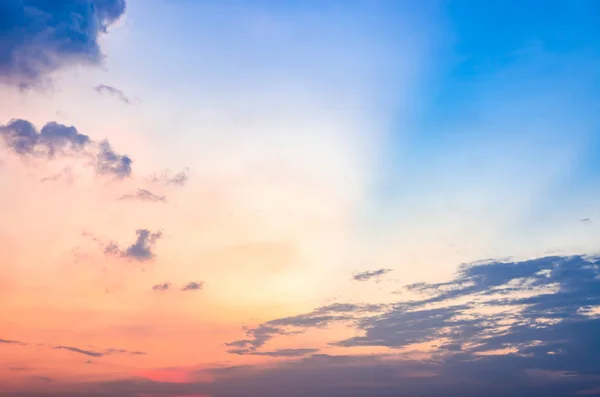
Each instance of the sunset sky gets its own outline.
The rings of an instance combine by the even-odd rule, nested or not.
[[[406,0],[0,0],[0,397],[401,397],[600,396],[600,2],[593,0]]]

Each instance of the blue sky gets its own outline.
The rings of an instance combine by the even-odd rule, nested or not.
[[[597,331],[600,325],[598,234],[600,222],[600,4],[596,1],[340,1],[64,0],[57,2],[7,0],[0,2],[0,198],[0,366],[0,396],[162,397],[305,396],[478,396],[531,396],[600,395]]]

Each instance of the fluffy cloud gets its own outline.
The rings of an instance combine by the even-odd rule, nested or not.
[[[141,262],[153,259],[155,256],[152,250],[157,240],[162,237],[162,231],[152,232],[146,229],[138,229],[136,232],[137,237],[135,242],[123,250],[121,249],[117,243],[111,243],[106,246],[104,250],[106,254],[119,256],[125,258],[136,260]]]
[[[21,119],[14,119],[4,125],[0,125],[0,136],[7,148],[23,158],[33,156],[51,160],[59,156],[65,156],[81,154],[94,158],[96,173],[104,175],[109,175],[121,179],[130,176],[132,171],[131,167],[132,161],[128,156],[115,153],[107,139],[96,143],[87,135],[82,134],[73,126],[68,126],[55,122],[48,122],[39,130],[29,121]]]
[[[100,64],[104,58],[99,43],[99,36],[108,32],[108,27],[123,15],[126,7],[125,0],[65,0],[61,1],[5,0],[0,3],[0,64],[0,82],[11,84],[24,88],[39,84],[53,72],[69,64]]]

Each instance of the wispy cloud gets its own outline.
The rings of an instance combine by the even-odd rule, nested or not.
[[[151,202],[166,202],[166,197],[164,196],[158,195],[148,190],[144,189],[138,188],[136,193],[132,194],[126,194],[120,197],[119,200],[135,200]]]
[[[6,344],[13,345],[24,346],[28,345],[26,343],[14,340],[12,340],[0,339],[0,344]]]
[[[353,276],[353,280],[358,281],[367,281],[372,279],[376,279],[381,276],[386,274],[392,271],[394,269],[379,269],[377,270],[367,271],[356,273]]]
[[[161,174],[155,174],[150,177],[151,183],[167,185],[184,186],[188,181],[190,176],[190,172],[189,168],[185,168],[185,169],[173,175],[170,171],[166,171]]]
[[[112,96],[127,104],[131,104],[132,102],[125,94],[123,91],[115,87],[104,84],[100,84],[95,87],[94,86],[94,90],[100,94],[107,94]]]

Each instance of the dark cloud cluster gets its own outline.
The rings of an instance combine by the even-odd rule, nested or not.
[[[335,357],[313,354],[304,359],[264,370],[233,369],[226,373],[237,386],[245,381],[257,387],[255,395],[274,396],[287,390],[303,390],[297,394],[323,396],[332,394],[354,396],[374,395],[391,396],[417,395],[430,396],[444,395],[475,397],[484,389],[491,396],[513,395],[518,396],[541,395],[547,396],[600,395],[600,258],[584,256],[550,256],[524,261],[489,261],[463,266],[453,280],[441,283],[423,283],[406,286],[407,290],[421,294],[421,299],[385,305],[361,305],[337,303],[316,309],[307,314],[271,320],[247,331],[248,338],[229,343],[231,354],[270,355],[269,351],[260,351],[272,338],[342,321],[355,326],[361,335],[331,343],[341,347],[376,346],[397,349],[403,353],[366,362],[351,356]],[[431,353],[431,359],[409,359],[411,346],[425,342],[438,346]],[[257,383],[269,379],[273,392],[261,389]],[[292,381],[296,375],[305,379],[306,385]],[[348,381],[339,384],[332,381],[338,376]],[[278,388],[276,379],[281,376],[286,379]],[[340,373],[335,362],[344,363]],[[401,387],[393,380],[402,377]],[[321,368],[321,359],[328,363]],[[352,389],[353,380],[359,383]]]
[[[123,91],[115,87],[104,84],[100,84],[93,88],[98,94],[107,94],[114,97],[127,104],[131,104],[133,102],[125,94]]]
[[[96,172],[100,174],[109,175],[119,178],[124,178],[131,175],[131,167],[132,161],[128,156],[115,153],[107,140],[96,142],[92,141],[89,136],[82,134],[73,126],[68,126],[54,122],[47,123],[39,130],[29,121],[21,119],[14,119],[4,125],[0,125],[0,137],[8,149],[22,157],[36,157],[50,160],[60,156],[82,154],[94,158]]]
[[[130,194],[126,194],[120,197],[119,200],[133,200],[149,202],[166,202],[166,197],[164,196],[158,195],[148,190],[144,189],[138,188],[136,193]]]
[[[2,0],[0,4],[0,75],[0,82],[17,86],[23,89],[40,84],[54,71],[71,64],[101,64],[103,57],[99,44],[99,36],[107,32],[108,28],[124,14],[126,6],[125,0],[62,0],[58,1],[42,0]]]
[[[152,260],[155,256],[152,250],[156,243],[156,241],[162,237],[162,232],[160,231],[155,232],[145,229],[138,229],[136,232],[137,237],[135,242],[122,251],[118,244],[114,242],[107,245],[104,249],[105,254],[113,255],[142,262]]]
[[[356,273],[353,276],[353,280],[358,281],[368,281],[372,279],[376,279],[383,275],[384,275],[392,271],[394,269],[383,269],[385,268],[381,269]]]

